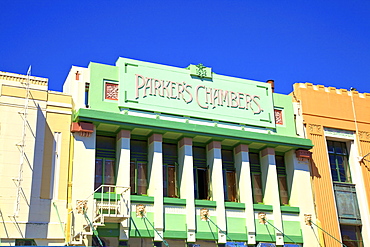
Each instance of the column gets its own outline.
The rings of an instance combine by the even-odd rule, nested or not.
[[[226,232],[226,216],[224,198],[224,193],[223,174],[222,170],[221,147],[221,142],[217,141],[213,141],[207,145],[207,163],[209,168],[210,174],[210,184],[211,188],[212,198],[216,203],[217,224],[222,231]],[[226,235],[219,232],[218,235],[218,243],[226,243]]]
[[[187,242],[195,242],[196,240],[195,236],[196,226],[195,214],[196,214],[195,208],[194,189],[194,183],[193,162],[192,143],[192,139],[185,137],[178,142],[178,159],[180,179],[180,199],[186,199],[186,211],[187,233]]]
[[[253,201],[252,190],[252,184],[250,172],[249,153],[248,155],[249,150],[247,145],[243,144],[239,144],[234,150],[235,160],[235,165],[237,177],[237,182],[239,193],[240,202],[246,204],[245,212],[246,222],[246,226],[248,233],[248,244],[256,244],[256,240],[255,237],[256,233],[254,217]]]
[[[120,193],[125,189],[130,187],[130,130],[122,130],[117,134],[116,157],[117,155],[116,162],[117,169],[116,181],[117,189],[116,193]],[[128,240],[129,236],[129,219],[128,219],[120,223],[120,233],[119,240]],[[130,210],[131,206],[130,201],[130,190],[127,190],[124,194],[124,206],[120,209],[124,210],[122,214],[130,215]]]
[[[96,131],[94,126],[94,131],[90,137],[85,136],[81,136],[77,133],[74,133],[74,140],[71,140],[74,142],[73,159],[73,172],[72,179],[73,183],[72,192],[72,206],[74,214],[74,220],[73,224],[75,233],[83,231],[84,224],[86,226],[86,221],[83,215],[76,212],[77,201],[82,200],[87,200],[87,214],[90,220],[94,219],[95,214],[94,210],[94,201],[92,195],[94,191],[95,173],[95,160],[96,138]],[[83,240],[85,246],[91,246],[91,236]]]
[[[266,148],[260,152],[261,157],[260,160],[261,164],[262,180],[262,184],[265,184],[264,191],[264,202],[269,205],[273,205],[273,214],[274,226],[283,232],[281,209],[280,211],[280,198],[279,193],[278,180],[275,157],[275,150],[272,148]],[[283,245],[284,243],[282,234],[276,230],[276,245]]]
[[[154,226],[158,233],[163,237],[164,220],[163,189],[163,172],[162,141],[162,134],[154,134],[149,137],[148,146],[148,174],[149,182],[148,191],[148,195],[154,197]],[[162,238],[155,233],[154,237],[154,241],[162,241]]]
[[[303,243],[313,243],[317,242],[316,236],[318,236],[316,226],[313,232],[310,226],[306,225],[305,220],[304,214],[311,214],[313,222],[316,222],[316,218],[312,191],[310,174],[309,165],[310,159],[304,159],[298,160],[295,153],[295,150],[291,150],[285,154],[286,168],[287,176],[287,180],[288,184],[291,184],[290,200],[289,201],[291,206],[300,207],[300,220],[303,238]]]

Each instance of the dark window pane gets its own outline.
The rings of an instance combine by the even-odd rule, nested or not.
[[[286,176],[279,176],[278,178],[279,186],[280,196],[281,204],[283,205],[287,205],[288,203],[288,194],[287,183]]]
[[[254,203],[262,203],[263,201],[262,186],[261,175],[257,174],[253,174],[252,176],[253,190],[253,195]]]
[[[174,164],[178,162],[178,153],[177,144],[167,143],[163,143],[162,149],[163,151],[163,163],[166,164]]]
[[[329,155],[330,164],[336,165],[336,156],[332,154]]]
[[[208,199],[208,177],[207,170],[198,168],[197,171],[197,182],[198,198],[196,199]]]
[[[332,175],[332,179],[333,181],[344,182],[351,182],[350,175],[350,173],[348,163],[348,153],[346,149],[346,143],[344,142],[332,141],[327,141],[327,144],[329,152],[329,158],[331,171]],[[331,147],[333,147],[333,152],[330,153]]]
[[[337,165],[331,165],[332,180],[337,182],[340,181],[339,178],[338,172],[336,166]]]
[[[147,161],[148,149],[148,145],[146,140],[139,140],[131,139],[130,142],[130,151],[131,159],[135,159],[138,161],[146,162]]]
[[[100,136],[96,136],[96,148],[99,149],[110,149],[115,150],[116,144],[116,138],[114,137]]]
[[[330,153],[334,153],[334,146],[332,141],[327,141],[328,151]]]
[[[136,175],[135,177],[136,171],[136,162],[133,160],[131,160],[130,165],[130,180],[131,194],[135,194],[137,193],[136,186]]]
[[[251,172],[256,173],[261,173],[261,170],[259,157],[259,153],[255,153],[249,152],[249,159]]]
[[[341,234],[343,243],[347,246],[350,247],[354,246],[355,247],[362,247],[364,246],[362,241],[361,230],[360,226],[344,225],[340,225]]]
[[[237,202],[236,184],[236,175],[234,171],[228,171],[226,172],[227,190],[226,188],[227,196],[227,201]]]
[[[95,164],[95,189],[97,189],[101,184],[102,186],[103,180],[103,160],[101,159],[96,159]]]
[[[278,175],[286,175],[286,170],[284,160],[284,156],[282,156],[276,155],[275,157],[276,163],[276,167]]]
[[[137,162],[137,194],[146,194],[147,192],[147,164],[145,163]]]
[[[167,166],[165,165],[163,165],[163,196],[167,197],[168,196],[167,191],[167,185],[168,179],[167,170]]]
[[[198,159],[206,159],[206,148],[204,147],[197,146],[193,146],[193,156]]]
[[[342,146],[340,142],[334,142],[334,147],[336,155],[337,154],[342,154],[343,153],[342,150]]]
[[[176,178],[176,167],[174,166],[168,166],[168,171],[167,169],[168,176],[168,180],[167,178],[168,184],[168,191],[167,196],[170,197],[177,197],[177,193]]]
[[[115,184],[114,169],[114,161],[112,160],[105,160],[104,177],[104,184],[110,185],[114,185]]]
[[[222,149],[221,151],[222,159],[223,164],[224,162],[227,163],[234,163],[234,155],[232,150],[226,150]]]

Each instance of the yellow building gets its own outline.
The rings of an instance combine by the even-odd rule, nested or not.
[[[341,242],[348,246],[370,246],[370,219],[369,215],[370,195],[370,93],[359,93],[355,90],[337,89],[333,87],[325,87],[321,85],[313,85],[309,83],[296,83],[292,95],[296,105],[297,131],[301,136],[311,139],[314,145],[311,166],[311,174],[318,224],[322,228],[321,239],[325,246],[336,247],[342,246]]]
[[[59,92],[48,91],[48,80],[43,78],[4,72],[0,72],[0,171],[1,175],[0,192],[0,245],[12,246],[17,245],[64,245],[65,239],[65,222],[67,218],[67,182],[69,158],[70,127],[72,108],[72,100],[70,96]]]

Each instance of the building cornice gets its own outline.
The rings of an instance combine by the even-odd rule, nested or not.
[[[27,75],[18,74],[7,72],[0,71],[0,80],[14,81],[24,83],[28,82],[27,81]],[[48,84],[48,80],[49,79],[45,78],[38,77],[32,76],[29,77],[29,82],[32,84],[43,86],[47,86]]]

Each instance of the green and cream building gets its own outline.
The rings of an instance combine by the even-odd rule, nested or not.
[[[72,187],[67,224],[67,243],[77,245],[140,246],[226,246],[246,244],[250,246],[313,246],[317,241],[317,232],[306,224],[307,215],[316,220],[314,209],[309,169],[311,141],[297,135],[291,96],[274,93],[270,83],[255,81],[220,75],[212,72],[212,68],[201,65],[190,65],[185,69],[123,58],[119,58],[115,66],[92,63],[86,68],[72,66],[63,88],[64,93],[72,95],[75,112],[72,119],[71,164],[70,176]]]

